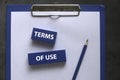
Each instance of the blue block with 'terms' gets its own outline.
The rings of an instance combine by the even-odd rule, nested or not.
[[[58,32],[46,30],[35,28],[33,28],[31,39],[34,40],[47,43],[54,44],[55,44],[57,33]]]

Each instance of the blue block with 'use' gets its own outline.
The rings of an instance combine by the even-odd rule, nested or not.
[[[35,28],[33,28],[32,34],[32,38],[31,36],[32,40],[34,40],[44,42],[46,43],[55,44],[56,36],[57,36],[57,32],[53,31],[46,30]]]
[[[55,63],[62,62],[66,62],[66,55],[65,50],[58,50],[54,51],[42,52],[33,53],[29,53],[28,56],[29,65],[33,65],[42,64],[46,64]]]

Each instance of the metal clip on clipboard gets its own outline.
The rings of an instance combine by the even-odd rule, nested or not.
[[[66,17],[72,17],[79,16],[80,11],[80,7],[79,4],[33,4],[31,8],[31,15],[34,17],[49,17],[53,18]]]

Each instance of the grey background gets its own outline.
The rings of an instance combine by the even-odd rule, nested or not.
[[[5,54],[6,50],[5,52],[6,46],[5,47],[6,43],[6,5],[9,4],[25,4],[42,3],[71,3],[88,4],[101,4],[105,5],[106,9],[106,80],[120,80],[120,58],[119,60],[120,56],[120,42],[119,44],[120,38],[120,30],[119,32],[120,28],[119,29],[120,25],[120,7],[119,9],[120,0],[0,0],[0,80],[5,80],[5,69],[6,65],[5,67],[6,60],[5,56],[6,56]]]

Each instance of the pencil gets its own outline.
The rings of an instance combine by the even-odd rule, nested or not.
[[[85,43],[80,56],[78,63],[75,70],[74,74],[72,78],[72,80],[76,80],[77,75],[79,71],[81,64],[85,54],[87,48],[88,42],[88,40],[86,40],[86,43]]]

